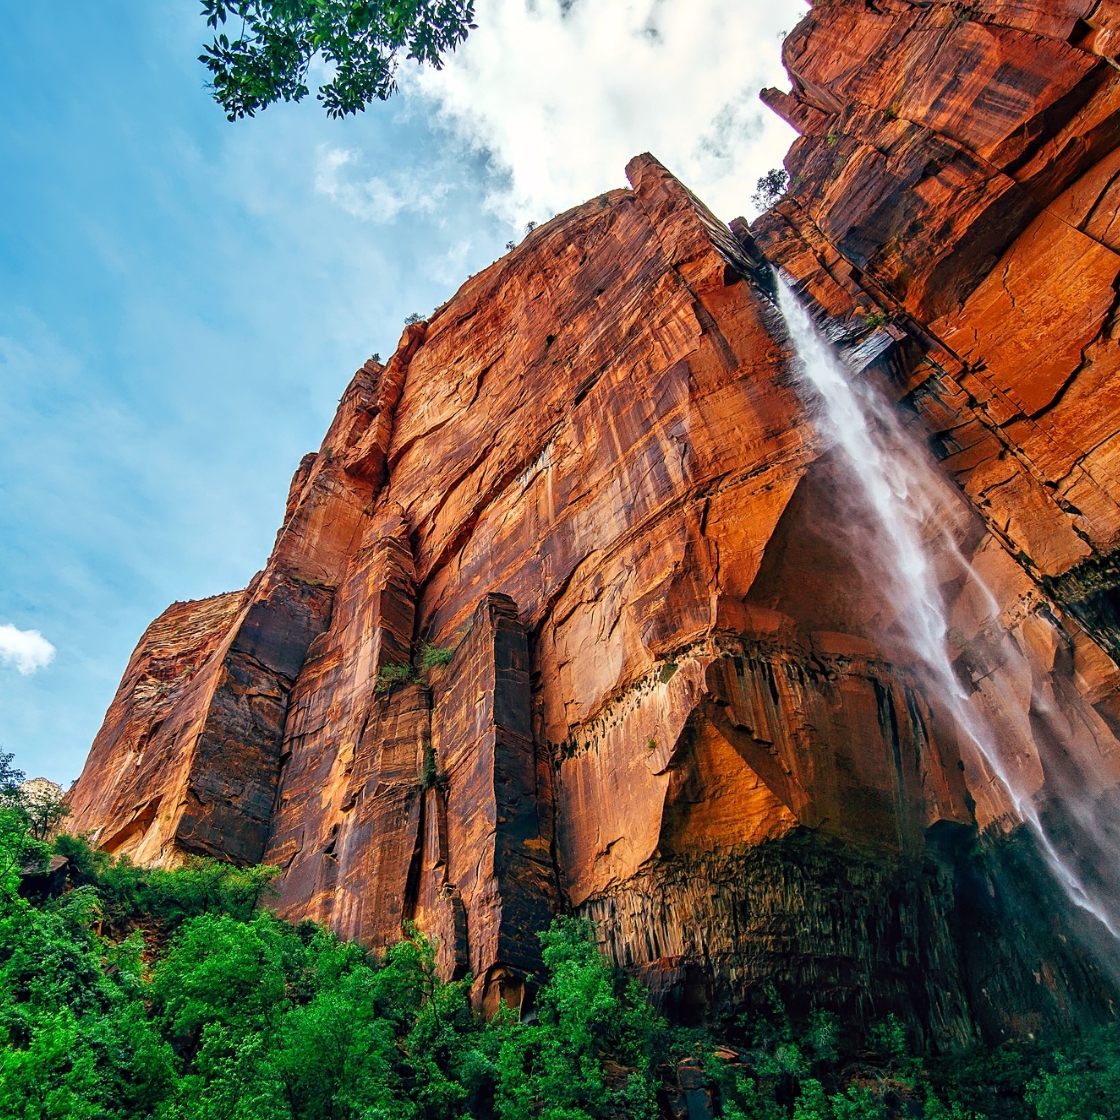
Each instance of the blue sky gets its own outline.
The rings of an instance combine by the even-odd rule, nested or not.
[[[729,218],[748,209],[754,179],[778,161],[790,137],[754,100],[763,81],[780,81],[777,32],[791,28],[803,4],[708,0],[579,0],[565,18],[554,0],[481,0],[476,36],[444,74],[404,74],[404,94],[345,123],[328,121],[314,103],[271,108],[255,120],[229,124],[205,92],[197,57],[204,29],[194,0],[72,0],[12,7],[0,47],[0,499],[0,635],[37,630],[57,651],[49,664],[0,662],[0,743],[27,772],[67,783],[76,777],[135,642],[149,621],[170,603],[242,586],[267,556],[299,456],[317,446],[348,377],[372,352],[391,353],[407,313],[429,311],[496,256],[523,225],[621,183],[625,158],[649,147]]]

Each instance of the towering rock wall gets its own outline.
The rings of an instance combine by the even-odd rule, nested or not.
[[[803,134],[790,156],[791,192],[755,225],[723,226],[649,155],[629,165],[630,190],[611,192],[549,222],[406,334],[387,365],[369,362],[354,376],[319,452],[300,463],[272,558],[245,592],[171,608],[142,638],[71,799],[75,824],[112,851],[153,863],[197,853],[282,866],[280,908],[376,946],[395,941],[408,920],[437,937],[445,975],[472,974],[480,1007],[519,1003],[540,960],[535,933],[568,907],[597,919],[606,947],[684,1021],[737,1012],[774,980],[792,997],[839,1007],[856,1024],[896,1010],[941,1046],[1109,1012],[1112,988],[1017,828],[1015,809],[891,639],[891,606],[873,562],[844,539],[845,470],[807,415],[765,258],[782,265],[835,332],[852,369],[907,398],[915,440],[931,438],[960,489],[937,530],[945,550],[966,554],[985,583],[945,576],[957,669],[1001,731],[1042,802],[1065,760],[1093,758],[1091,781],[1103,798],[1118,785],[1120,694],[1111,611],[1114,472],[1107,451],[1120,423],[1108,405],[1113,251],[1094,234],[1107,184],[1116,71],[1103,60],[1108,23],[1090,11],[819,3],[785,42],[794,92],[766,96]],[[1008,834],[1006,855],[969,856],[976,827]]]

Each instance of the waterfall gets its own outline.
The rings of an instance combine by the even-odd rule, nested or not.
[[[1088,884],[1050,836],[1035,803],[1007,758],[1008,750],[970,698],[954,670],[949,643],[948,611],[941,589],[946,562],[956,569],[952,574],[972,581],[984,597],[991,621],[998,623],[999,608],[994,596],[960,550],[954,538],[951,485],[925,446],[906,431],[895,408],[870,382],[850,377],[835,349],[819,331],[785,277],[777,275],[779,306],[789,332],[809,406],[814,410],[819,430],[841,453],[853,475],[863,516],[847,529],[860,561],[875,564],[885,598],[894,614],[892,632],[914,662],[916,673],[954,722],[961,737],[972,743],[995,780],[1002,786],[1019,817],[1031,830],[1050,868],[1072,902],[1095,917],[1119,941],[1120,927],[1116,914]],[[1063,804],[1063,810],[1080,822],[1095,820],[1092,806]],[[1106,834],[1101,847],[1115,847]]]

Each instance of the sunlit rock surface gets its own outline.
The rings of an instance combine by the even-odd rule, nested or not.
[[[1120,535],[1120,402],[1115,285],[1120,269],[1117,204],[1120,199],[1120,71],[1105,58],[1116,49],[1117,6],[1106,2],[989,3],[963,8],[949,4],[881,4],[879,12],[852,3],[819,2],[785,42],[784,57],[794,83],[792,94],[765,91],[764,98],[803,133],[787,157],[793,189],[752,228],[759,247],[803,284],[824,311],[858,329],[868,316],[884,311],[911,332],[905,387],[953,475],[1001,542],[1114,652],[1117,648],[1112,590],[1119,580],[1108,559]]]
[[[1067,763],[1103,802],[1114,796],[1120,767],[1115,542],[1120,526],[1113,308],[1120,258],[1109,244],[1113,150],[1120,133],[1120,74],[1099,58],[1111,33],[1103,9],[843,3],[818,3],[784,45],[795,89],[766,99],[804,133],[789,157],[792,191],[753,226],[723,226],[649,155],[631,162],[629,191],[613,191],[545,224],[405,335],[395,356],[357,371],[319,452],[300,463],[272,558],[246,591],[170,608],[143,636],[71,798],[74,825],[111,851],[154,864],[196,853],[283,866],[279,907],[380,947],[411,921],[436,937],[445,975],[473,975],[478,1005],[519,1004],[540,961],[536,932],[569,907],[597,919],[608,950],[647,981],[667,1013],[688,1022],[737,1013],[775,982],[795,1006],[832,1005],[857,1025],[896,1010],[941,1047],[1108,1015],[1114,995],[1091,930],[1046,876],[1002,790],[909,671],[874,564],[845,533],[845,473],[807,415],[762,253],[791,273],[858,369],[911,406],[913,439],[930,440],[961,492],[940,536],[968,557],[999,606],[996,627],[979,581],[946,582],[957,671],[1016,750],[1016,765],[1041,803]],[[455,651],[449,663],[420,671],[424,645]]]

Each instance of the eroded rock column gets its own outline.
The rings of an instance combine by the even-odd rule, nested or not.
[[[548,762],[538,756],[532,735],[528,642],[512,599],[505,595],[486,594],[472,618],[469,630],[446,673],[448,685],[436,701],[433,725],[437,764],[446,773],[449,879],[457,888],[465,908],[476,999],[487,1012],[496,1009],[500,1000],[517,1007],[522,999],[526,974],[540,971],[539,933],[559,906],[552,854],[551,790]]]

